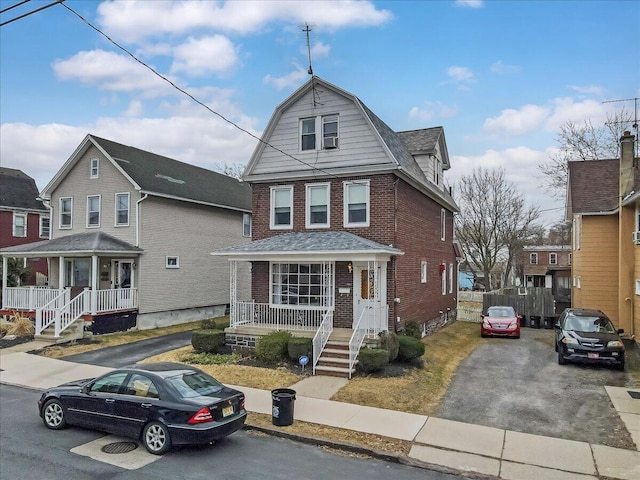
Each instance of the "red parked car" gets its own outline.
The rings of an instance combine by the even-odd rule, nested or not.
[[[522,317],[516,313],[513,307],[509,306],[493,306],[488,308],[487,313],[482,315],[481,332],[481,337],[494,336],[520,338],[520,322]]]

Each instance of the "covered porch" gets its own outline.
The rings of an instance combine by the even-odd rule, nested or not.
[[[288,330],[296,335],[313,337],[313,368],[315,372],[328,340],[335,328],[349,331],[349,371],[351,371],[365,336],[375,336],[389,329],[390,315],[387,294],[387,266],[393,256],[403,254],[400,250],[371,241],[347,232],[301,232],[280,235],[212,253],[228,257],[230,262],[230,326],[227,333],[236,338],[244,334],[267,333],[277,330]],[[237,273],[239,264],[250,261],[252,276],[252,298],[238,298]]]
[[[59,337],[61,333],[79,319],[92,321],[101,316],[121,312],[135,312],[138,307],[138,292],[135,273],[139,256],[143,250],[101,232],[92,232],[61,237],[57,239],[1,249],[0,254],[3,263],[2,278],[2,304],[1,313],[10,315],[18,312],[35,320],[35,334],[40,335],[46,328],[53,328],[54,337]],[[8,258],[46,258],[49,264],[50,280],[48,286],[11,285],[8,269]]]

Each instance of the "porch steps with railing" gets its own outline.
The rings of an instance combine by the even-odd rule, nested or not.
[[[349,378],[349,343],[352,333],[352,329],[340,329],[338,328],[333,330],[327,342],[326,346],[322,352],[316,367],[316,374],[345,378]],[[357,363],[357,359],[351,373],[354,374]]]
[[[33,336],[35,340],[43,341],[52,344],[59,344],[73,342],[84,338],[84,328],[85,322],[82,318],[77,320],[72,324],[61,332],[59,337],[55,337],[55,325],[49,325],[41,334]]]

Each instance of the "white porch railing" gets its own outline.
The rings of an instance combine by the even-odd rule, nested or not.
[[[265,328],[275,330],[307,330],[316,331],[320,326],[328,307],[314,306],[305,307],[286,305],[274,305],[250,302],[236,302],[232,312],[230,323],[231,327],[247,326]]]
[[[103,312],[137,308],[137,288],[98,290],[96,292],[96,302],[95,309],[91,308],[95,313],[99,313]]]
[[[333,330],[333,315],[334,309],[330,307],[323,316],[323,319],[320,326],[313,339],[313,355],[312,372],[315,376],[315,370],[321,354],[324,349]]]
[[[360,316],[353,329],[353,333],[349,343],[349,379],[351,378],[354,365],[365,337],[367,336],[374,337],[380,333],[388,330],[388,304],[383,304],[368,307],[363,309]]]
[[[49,303],[60,294],[61,290],[44,287],[30,286],[26,287],[8,287],[3,290],[2,301],[2,305],[3,309],[32,310],[40,308]]]
[[[363,319],[368,310],[369,309],[363,309],[360,316],[353,329],[353,333],[349,342],[349,379],[351,379],[352,375],[353,368],[358,355],[360,349],[367,332],[367,328],[363,328],[362,325]]]
[[[68,303],[70,299],[70,290],[55,290],[59,294],[43,306],[36,308],[35,334],[39,335],[48,327],[52,324],[59,323],[59,317],[63,309],[64,305]]]

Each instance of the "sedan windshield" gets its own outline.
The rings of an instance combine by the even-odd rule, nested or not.
[[[201,396],[212,396],[222,390],[223,385],[214,378],[202,372],[190,372],[167,378],[167,380],[178,392],[182,398],[191,398]]]
[[[487,312],[487,315],[491,317],[499,317],[510,318],[515,317],[515,313],[513,309],[509,307],[490,307]]]
[[[593,333],[615,333],[615,329],[609,319],[601,317],[569,316],[565,322],[564,330],[569,330]]]

